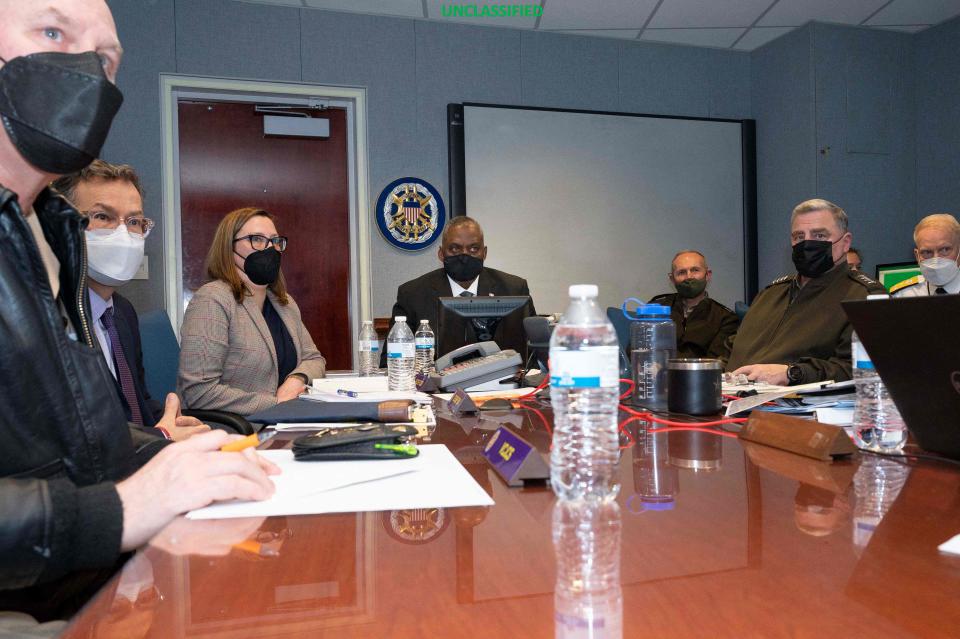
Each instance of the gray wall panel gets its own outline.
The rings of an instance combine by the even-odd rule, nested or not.
[[[176,43],[177,69],[179,73],[225,77],[268,79],[282,81],[301,79],[299,9],[237,2],[229,0],[175,0],[176,12]]]
[[[753,52],[751,61],[753,113],[757,123],[758,209],[758,270],[761,289],[776,277],[793,271],[789,246],[789,218],[792,208],[802,200],[812,197],[816,193],[815,132],[813,78],[810,49],[811,27],[803,27]]]
[[[619,98],[619,44],[616,40],[521,31],[523,99],[525,105],[547,107],[615,111],[621,110]]]
[[[949,212],[960,218],[960,47],[960,19],[954,19],[942,25],[920,33],[914,37],[916,70],[917,173],[917,189],[916,220],[932,212]]]
[[[890,31],[850,28],[816,23],[813,27],[813,51],[816,79],[817,149],[829,148],[829,152],[817,154],[818,169],[817,195],[835,202],[848,212],[855,245],[863,252],[865,270],[871,274],[876,264],[908,259],[915,204],[915,156],[913,66],[909,35]]]
[[[618,110],[632,112],[700,117],[750,118],[750,55],[746,53],[721,51],[703,48],[627,42],[620,45],[620,105]]]
[[[162,205],[159,73],[175,71],[174,7],[172,2],[155,0],[133,3],[123,0],[111,0],[109,4],[124,48],[124,52],[117,83],[124,94],[124,103],[113,124],[109,137],[101,155],[108,161],[133,165],[141,177],[145,192],[145,213],[158,223],[145,243],[149,264],[149,279],[129,282],[121,291],[141,312],[164,307],[164,280]]]

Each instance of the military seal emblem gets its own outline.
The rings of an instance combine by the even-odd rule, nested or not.
[[[409,251],[417,251],[427,247],[440,237],[446,221],[446,210],[438,191],[426,181],[411,177],[405,177],[393,181],[382,190],[376,204],[375,215],[377,225],[385,239],[398,248]]]

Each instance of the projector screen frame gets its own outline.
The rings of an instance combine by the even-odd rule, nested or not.
[[[475,107],[617,116],[733,123],[741,125],[741,161],[743,208],[742,226],[744,253],[744,264],[743,281],[746,300],[751,303],[759,291],[758,269],[756,123],[754,119],[733,119],[622,112],[540,107],[471,102],[447,103],[448,161],[448,200],[450,217],[466,215],[466,187],[463,107]]]

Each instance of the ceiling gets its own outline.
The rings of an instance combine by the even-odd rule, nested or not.
[[[812,20],[914,33],[960,15],[960,0],[452,0],[238,0],[247,2],[462,23],[528,29],[542,31],[750,51]],[[444,7],[449,15],[452,6],[514,5],[541,5],[541,16],[493,17],[444,17]]]

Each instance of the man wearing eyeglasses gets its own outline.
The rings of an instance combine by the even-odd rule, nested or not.
[[[143,261],[145,241],[154,225],[153,221],[144,215],[142,189],[139,178],[133,168],[127,165],[116,165],[97,159],[79,172],[58,179],[52,186],[74,204],[89,220],[85,235],[87,247],[89,298],[94,331],[129,422],[148,428],[157,427],[168,439],[181,440],[210,428],[194,418],[179,415],[179,400],[175,394],[169,394],[165,406],[151,397],[146,386],[137,314],[132,304],[115,290],[132,279]]]
[[[404,315],[411,330],[416,331],[421,320],[426,319],[434,331],[438,330],[437,298],[441,297],[460,296],[523,296],[530,295],[526,279],[484,266],[487,253],[482,227],[473,219],[466,216],[458,216],[451,219],[444,229],[437,255],[442,267],[403,284],[398,289],[397,300],[393,307],[391,318]],[[520,317],[506,318],[497,331],[498,346],[505,349],[509,348],[524,354],[526,340]],[[527,309],[529,315],[536,315],[532,300]],[[381,358],[381,367],[386,365],[386,348]],[[438,350],[437,357],[446,354]],[[457,342],[446,342],[452,347]],[[437,344],[442,343],[439,334]]]

